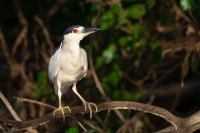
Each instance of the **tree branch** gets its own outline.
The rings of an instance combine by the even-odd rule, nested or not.
[[[111,102],[106,102],[98,104],[97,105],[98,109],[97,112],[99,112],[103,110],[117,110],[121,109],[126,110],[138,110],[147,113],[154,114],[152,115],[158,116],[165,119],[165,120],[171,124],[172,125],[168,127],[157,132],[156,133],[166,132],[167,133],[177,133],[184,132],[191,133],[199,129],[200,129],[200,121],[199,119],[200,115],[200,111],[186,118],[181,118],[174,115],[167,110],[163,108],[157,107],[149,104],[145,104],[136,102],[126,101],[109,101]],[[32,120],[22,121],[11,120],[1,115],[0,116],[0,123],[3,123],[15,130],[20,130],[30,128],[37,128],[37,126],[42,125],[50,121],[63,116],[61,112],[57,112],[54,117],[52,112],[40,117]],[[89,113],[89,109],[85,111],[85,107],[83,106],[74,106],[76,107],[71,107],[71,113],[68,112],[68,110],[64,110],[65,116],[72,117],[72,115],[79,114]],[[93,111],[94,110],[96,108],[92,107]]]
[[[98,109],[97,112],[104,110],[113,109],[113,110],[120,109],[131,110],[129,109],[135,110],[139,110],[143,112],[150,113],[163,118],[171,124],[172,124],[175,129],[178,129],[178,126],[180,122],[180,118],[177,117],[172,114],[168,111],[162,108],[147,104],[137,103],[139,102],[121,101],[109,101],[111,102],[106,102],[98,104],[97,105]],[[54,117],[53,113],[49,113],[39,118],[33,119],[34,120],[22,121],[18,121],[10,120],[1,116],[0,117],[0,123],[1,121],[10,125],[14,128],[21,130],[22,129],[29,127],[34,127],[34,128],[45,123],[49,121],[57,118],[62,117],[62,116],[61,112],[57,112],[55,116]],[[84,106],[77,106],[75,107],[71,107],[71,114],[66,110],[65,111],[65,116],[69,115],[73,114],[86,113],[89,113],[89,109],[85,112],[85,110]],[[91,109],[95,110],[94,108]]]

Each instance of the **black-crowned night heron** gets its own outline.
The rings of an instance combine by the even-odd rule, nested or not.
[[[51,56],[48,68],[48,75],[50,80],[54,85],[55,92],[59,99],[59,108],[55,109],[53,114],[55,115],[56,110],[57,111],[61,111],[63,116],[63,120],[65,117],[64,112],[64,108],[68,109],[69,113],[72,110],[68,107],[70,106],[63,107],[61,103],[61,98],[62,94],[65,94],[70,86],[72,86],[72,89],[75,94],[79,97],[85,107],[85,112],[88,107],[90,112],[90,117],[92,117],[92,111],[91,106],[94,106],[97,112],[97,106],[93,103],[87,102],[78,92],[76,86],[77,82],[86,76],[88,68],[87,54],[86,54],[85,50],[80,47],[80,41],[86,36],[99,30],[101,29],[96,28],[88,28],[78,25],[66,29],[63,35],[63,40],[60,45],[60,46]]]

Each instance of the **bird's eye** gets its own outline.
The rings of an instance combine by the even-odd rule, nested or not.
[[[75,28],[71,31],[74,33],[78,33],[78,29],[75,29]]]

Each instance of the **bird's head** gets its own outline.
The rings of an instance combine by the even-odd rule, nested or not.
[[[64,39],[73,41],[74,40],[79,41],[81,40],[88,35],[95,32],[101,30],[97,28],[84,27],[79,25],[74,25],[76,26],[72,26],[66,29],[63,35]]]

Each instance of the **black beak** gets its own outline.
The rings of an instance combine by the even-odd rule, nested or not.
[[[93,33],[98,31],[102,29],[97,28],[93,28],[87,27],[85,29],[84,27],[83,33]]]

